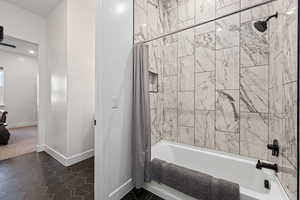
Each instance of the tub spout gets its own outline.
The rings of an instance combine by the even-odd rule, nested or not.
[[[260,161],[259,159],[256,165],[256,168],[261,170],[263,168],[274,170],[277,174],[278,171],[278,165],[276,164],[265,163]]]

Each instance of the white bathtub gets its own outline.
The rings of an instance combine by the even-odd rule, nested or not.
[[[231,154],[185,145],[163,141],[152,147],[152,158],[158,158],[162,160],[211,175],[217,178],[220,178],[240,184],[241,200],[287,200],[289,199],[283,189],[274,171],[265,169],[261,170],[257,170],[256,167],[257,160]],[[165,185],[159,184],[153,181],[145,185],[145,189],[167,200],[195,200],[195,199],[171,188]],[[269,180],[271,186],[270,190],[264,188],[264,180]]]

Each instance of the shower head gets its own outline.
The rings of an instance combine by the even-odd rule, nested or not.
[[[263,21],[258,21],[254,23],[254,27],[260,32],[265,32],[267,29],[267,22]]]
[[[254,27],[260,32],[265,32],[267,30],[268,26],[268,21],[272,18],[278,18],[278,12],[275,12],[277,13],[267,18],[266,20],[262,21],[258,21],[254,23]]]

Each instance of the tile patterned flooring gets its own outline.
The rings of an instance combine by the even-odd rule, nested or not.
[[[25,154],[21,156],[5,160],[0,161],[0,199],[3,200],[94,200],[94,159],[92,158],[77,164],[70,167],[64,167],[58,162],[46,153],[42,152],[43,153],[33,153]],[[157,196],[143,189],[138,190],[133,190],[125,196],[122,200],[164,200]]]
[[[30,153],[11,159],[0,161],[0,199],[3,200],[94,200],[94,159],[89,159],[75,165],[67,168],[63,166],[46,153]]]
[[[146,190],[142,189],[138,190],[133,190],[124,197],[123,196],[122,200],[163,200],[163,199],[151,193]]]

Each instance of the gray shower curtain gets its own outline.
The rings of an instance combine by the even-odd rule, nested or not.
[[[148,74],[148,46],[142,43],[134,45],[133,52],[134,59],[133,62],[133,97],[132,120],[132,156],[133,160],[132,165],[132,169],[133,183],[136,188],[141,188],[145,182],[150,182],[150,173],[151,151],[151,127],[150,108],[150,104]]]

